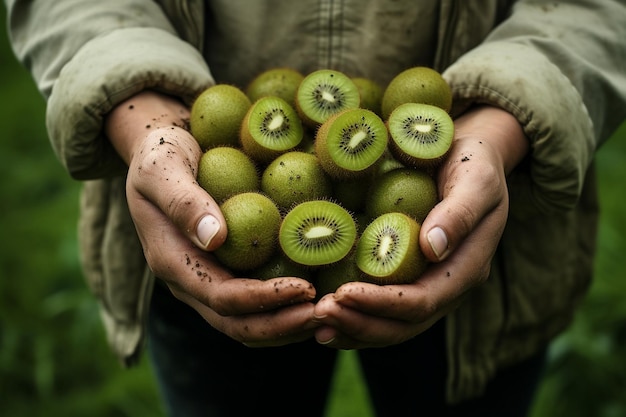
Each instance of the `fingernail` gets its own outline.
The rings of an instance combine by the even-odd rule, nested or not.
[[[208,247],[212,240],[218,232],[220,228],[220,225],[218,221],[213,215],[208,215],[203,217],[198,224],[197,231],[197,235],[200,242],[204,247],[204,248]]]
[[[448,240],[446,235],[444,231],[439,227],[435,227],[429,231],[427,235],[427,238],[431,248],[439,260],[442,260],[448,253]]]

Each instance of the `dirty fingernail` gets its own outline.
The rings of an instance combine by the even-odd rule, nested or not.
[[[429,231],[427,235],[427,238],[431,248],[439,260],[441,260],[447,256],[448,252],[448,239],[444,231],[439,227],[435,227]]]
[[[220,225],[218,221],[215,217],[211,215],[207,215],[201,219],[198,225],[197,230],[197,235],[200,242],[204,248],[208,247],[212,240],[218,232],[220,228]]]

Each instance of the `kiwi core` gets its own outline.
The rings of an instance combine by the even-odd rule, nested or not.
[[[324,240],[330,237],[335,233],[333,229],[321,225],[319,226],[315,226],[311,228],[305,233],[305,237],[313,240],[318,239],[322,239]]]
[[[389,236],[390,235],[384,235],[379,243],[377,254],[377,258],[380,259],[386,259],[391,251],[394,244],[395,243],[393,237]]]
[[[283,124],[284,120],[284,117],[280,114],[273,114],[268,124],[268,129],[272,131],[274,131],[281,128]]]
[[[363,141],[364,140],[368,137],[367,133],[361,130],[359,130],[351,137],[349,142],[347,143],[348,148],[353,149],[358,148]]]

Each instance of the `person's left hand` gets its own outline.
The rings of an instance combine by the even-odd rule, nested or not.
[[[441,200],[423,222],[420,234],[420,248],[432,262],[425,272],[411,285],[377,285],[361,282],[348,283],[322,298],[315,307],[315,318],[322,324],[315,332],[317,342],[334,348],[349,349],[394,345],[412,338],[427,329],[458,306],[467,292],[487,279],[491,262],[506,223],[508,212],[508,196],[506,176],[528,152],[528,142],[518,122],[508,113],[495,107],[481,106],[466,113],[455,121],[456,133],[452,149],[440,168],[437,177]]]

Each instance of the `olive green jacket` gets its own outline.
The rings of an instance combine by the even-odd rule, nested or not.
[[[203,89],[215,82],[231,82],[242,86],[263,69],[278,66],[293,66],[304,72],[325,67],[375,79],[383,84],[403,69],[416,65],[427,65],[442,71],[453,89],[456,115],[473,103],[489,103],[504,108],[517,117],[531,143],[531,154],[510,176],[510,216],[487,282],[473,291],[447,321],[448,399],[453,402],[479,395],[496,370],[533,354],[567,326],[591,279],[597,212],[592,163],[595,151],[626,116],[626,1],[603,0],[539,1],[457,0],[404,1],[178,0],[37,0],[29,1],[7,0],[11,40],[17,56],[28,67],[47,101],[47,129],[57,156],[73,177],[85,181],[79,230],[81,253],[86,277],[99,302],[112,349],[128,364],[141,352],[146,316],[154,278],[146,264],[126,206],[124,183],[125,167],[102,132],[102,119],[116,104],[144,89],[154,89],[180,97],[188,103]]]

